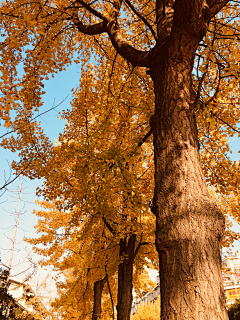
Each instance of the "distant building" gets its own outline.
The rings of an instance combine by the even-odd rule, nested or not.
[[[20,305],[22,309],[31,313],[33,313],[34,309],[34,305],[30,302],[30,299],[35,297],[35,295],[33,291],[29,285],[20,281],[17,280],[10,277],[9,280],[10,284],[8,290],[8,294],[12,296],[15,301]]]
[[[223,270],[222,274],[224,287],[226,302],[228,306],[236,301],[236,299],[240,299],[240,255],[238,252],[230,255],[225,256],[222,261],[223,266]]]
[[[35,294],[29,285],[23,282],[17,280],[8,276],[9,272],[7,268],[2,263],[0,266],[0,319],[13,320],[17,314],[22,313],[28,314],[28,319],[34,319],[34,314],[42,309],[46,310],[42,304],[39,300],[35,298]]]
[[[224,289],[226,301],[226,304],[229,305],[233,304],[237,300],[235,299],[240,299],[240,255],[238,252],[230,255],[226,255],[222,260],[223,269],[222,273]],[[156,286],[152,292],[143,293],[142,299],[134,298],[131,311],[131,314],[135,314],[141,301],[145,307],[146,303],[153,302],[153,304],[160,294],[160,286],[159,277],[157,277]]]
[[[15,314],[17,313],[21,313],[24,311],[24,307],[18,303],[18,301],[14,299],[10,293],[9,292],[10,283],[9,278],[9,271],[7,267],[1,264],[0,269],[0,319],[6,319],[11,320],[15,318]]]
[[[157,301],[157,299],[160,294],[160,285],[159,276],[157,276],[156,285],[153,290],[152,292],[147,292],[143,293],[142,298],[143,299],[134,298],[131,310],[131,314],[134,315],[136,312],[141,302],[143,303],[143,305],[144,307],[147,303],[152,302],[154,306],[155,302],[156,299]]]

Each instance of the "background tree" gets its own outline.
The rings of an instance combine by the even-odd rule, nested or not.
[[[45,186],[42,192],[46,199],[54,200],[54,204],[42,203],[47,208],[56,208],[53,211],[36,213],[43,219],[37,227],[38,231],[45,234],[39,238],[31,241],[34,245],[43,243],[51,245],[46,250],[36,249],[42,254],[51,256],[48,263],[56,266],[62,255],[66,255],[66,248],[71,254],[65,257],[61,270],[71,267],[72,253],[80,254],[85,260],[85,266],[74,266],[75,270],[84,268],[91,271],[80,276],[88,280],[90,294],[95,282],[104,278],[105,274],[104,265],[110,271],[110,275],[118,270],[118,309],[123,311],[129,319],[131,310],[133,265],[139,251],[144,254],[145,250],[140,247],[148,245],[147,256],[150,260],[156,259],[155,251],[151,252],[154,241],[154,218],[149,211],[149,203],[151,199],[153,187],[152,160],[152,148],[148,145],[143,146],[141,152],[137,152],[142,143],[133,131],[137,129],[141,133],[149,123],[145,121],[151,110],[148,104],[148,100],[142,102],[137,94],[133,100],[129,92],[129,87],[133,86],[135,82],[144,81],[140,73],[130,72],[129,79],[119,82],[119,86],[126,99],[118,102],[115,97],[109,98],[109,82],[106,73],[111,73],[112,65],[95,69],[91,66],[81,80],[81,90],[76,90],[72,111],[66,111],[62,117],[68,121],[63,133],[56,142],[56,146],[48,149],[48,159],[45,168],[33,168],[35,172],[43,171],[46,176]],[[116,69],[112,77],[121,74],[118,65],[119,60],[115,59]],[[145,88],[147,93],[151,88],[146,80],[141,89],[141,94]],[[130,105],[139,103],[140,114],[136,113]],[[69,235],[77,239],[69,248]],[[38,153],[41,158],[46,160],[44,149]],[[62,236],[55,231],[60,228],[64,231]],[[97,265],[103,271],[99,275],[96,271]],[[142,258],[139,265],[148,263]],[[108,261],[110,257],[113,261],[112,268]],[[121,319],[121,312],[118,312],[117,318]],[[125,110],[126,102],[130,108]],[[61,192],[61,197],[53,199],[59,195]],[[101,74],[95,76],[96,71]],[[90,313],[84,310],[83,314]],[[92,237],[88,239],[90,233]]]

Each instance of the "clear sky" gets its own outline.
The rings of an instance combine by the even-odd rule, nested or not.
[[[66,69],[68,71],[63,71],[52,79],[45,82],[45,86],[44,105],[40,112],[50,109],[54,105],[58,104],[67,97],[67,99],[58,107],[54,110],[47,113],[40,118],[45,131],[53,142],[58,136],[59,132],[61,132],[65,124],[64,121],[59,121],[57,117],[60,110],[70,108],[71,94],[71,89],[77,87],[79,83],[80,73],[80,68],[75,64]],[[35,233],[34,226],[37,221],[36,217],[31,213],[33,209],[39,209],[34,202],[36,198],[35,191],[37,187],[41,185],[41,180],[37,180],[31,181],[24,178],[21,206],[21,212],[23,213],[20,217],[17,233],[17,240],[15,246],[12,275],[21,280],[26,276],[26,273],[31,272],[33,268],[25,272],[31,264],[28,259],[32,259],[36,264],[39,258],[31,252],[31,248],[23,241],[23,237],[35,237]],[[17,210],[18,202],[18,195],[20,179],[18,179],[9,186],[9,191],[0,197],[0,256],[3,263],[8,264],[10,256],[11,242],[13,234],[15,221],[14,214]],[[0,175],[0,185],[4,185],[4,175],[9,176],[10,172],[9,165],[13,159],[17,160],[17,154],[14,154],[7,150],[1,149],[0,166],[1,166]],[[45,271],[38,269],[38,273],[34,278],[33,288],[36,283],[49,273],[51,277],[51,270]],[[231,156],[233,160],[239,160],[239,141],[232,142],[233,146],[233,152]],[[240,250],[240,242],[236,242],[233,251]],[[234,222],[234,230],[240,232],[240,226]],[[3,134],[5,129],[0,126],[0,134]],[[157,276],[156,272],[151,275]]]

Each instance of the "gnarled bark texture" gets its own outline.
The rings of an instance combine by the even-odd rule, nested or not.
[[[102,292],[105,284],[107,280],[107,279],[106,275],[103,279],[99,280],[94,283],[94,302],[93,309],[92,320],[96,320],[100,318],[101,318],[101,306]]]
[[[153,205],[153,211],[157,217],[156,246],[159,253],[160,267],[161,301],[161,320],[224,320],[228,319],[225,304],[225,300],[221,272],[220,248],[224,227],[224,217],[209,194],[201,167],[196,123],[194,113],[194,98],[192,94],[191,74],[193,66],[195,52],[199,42],[206,31],[208,23],[207,9],[191,7],[191,2],[175,1],[175,11],[171,33],[161,50],[161,54],[155,58],[154,66],[149,70],[154,83],[156,108],[154,118],[152,122],[154,137],[155,161],[155,191]]]

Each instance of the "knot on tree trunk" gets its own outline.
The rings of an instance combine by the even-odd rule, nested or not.
[[[158,204],[157,211],[158,209],[157,220],[156,245],[158,251],[164,251],[176,246],[176,243],[183,245],[187,243],[192,246],[200,250],[203,244],[207,242],[211,243],[217,241],[220,247],[225,225],[225,219],[222,213],[215,203],[211,198],[207,199],[200,199],[196,198],[184,208],[180,211],[169,210],[168,205]]]

